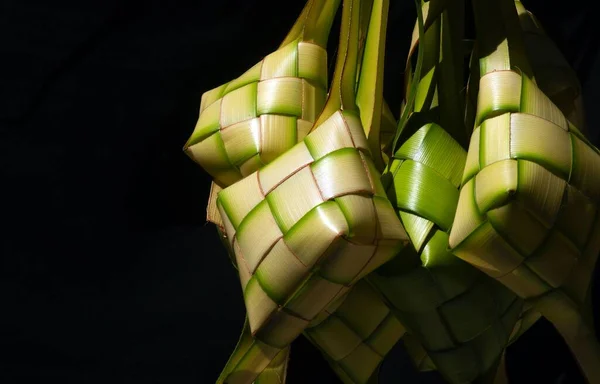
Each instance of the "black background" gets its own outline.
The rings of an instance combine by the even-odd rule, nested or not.
[[[0,4],[0,253],[0,383],[213,383],[236,343],[245,316],[238,280],[211,225],[205,225],[205,207],[209,190],[209,177],[180,151],[195,125],[201,93],[234,78],[277,47],[305,3],[301,0],[276,1],[126,0],[53,1],[3,0]],[[596,21],[588,3],[533,0],[524,3],[536,14],[576,70],[584,86],[591,136],[598,139],[597,109],[599,80],[598,37],[593,33]],[[561,339],[547,322],[541,322],[508,350],[508,369],[514,383],[580,383],[581,377]],[[396,111],[399,104],[403,65],[415,16],[412,0],[392,0],[386,67],[386,97]],[[294,343],[288,383],[338,383],[320,355],[301,337]],[[383,383],[410,383],[439,382],[436,375],[418,375],[408,364],[401,348],[395,348],[382,367]]]

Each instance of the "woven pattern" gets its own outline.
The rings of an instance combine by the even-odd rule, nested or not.
[[[370,279],[392,305],[395,313],[410,333],[418,338],[442,375],[451,383],[467,383],[479,378],[494,366],[504,349],[521,311],[522,301],[506,288],[460,259],[448,252],[448,230],[452,222],[458,200],[460,179],[466,157],[465,151],[437,124],[427,124],[407,140],[395,154],[387,174],[394,178],[383,181],[386,188],[413,245],[407,248],[391,262],[374,272]],[[444,152],[444,158],[433,154]]]
[[[292,147],[308,133],[325,103],[327,84],[327,51],[318,45],[296,40],[265,57],[262,61],[234,80],[203,94],[200,109],[200,115],[195,128],[184,149],[189,156],[209,173],[220,186],[228,186],[252,173]]]
[[[389,308],[369,284],[363,279],[352,288],[347,295],[340,299],[325,311],[328,315],[317,324],[308,328],[304,333],[312,343],[320,349],[336,373],[345,384],[359,384],[366,383],[371,377],[386,355],[405,333],[404,327],[392,313]]]
[[[578,303],[585,296],[600,247],[600,219],[598,215],[598,202],[600,198],[600,154],[528,78],[513,71],[496,71],[481,77],[476,127],[471,139],[456,216],[450,237],[450,244],[455,254],[503,283],[524,299],[536,297],[561,286]]]
[[[338,297],[344,294],[358,280],[395,255],[407,241],[406,235],[379,181],[380,176],[370,158],[366,140],[359,118],[355,113],[338,111],[312,132],[301,142],[267,166],[220,192],[217,201],[229,240],[235,252],[252,334],[269,345],[280,347],[287,345],[308,326],[309,322]]]

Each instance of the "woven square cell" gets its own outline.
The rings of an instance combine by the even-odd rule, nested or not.
[[[319,323],[312,323],[304,333],[314,345],[319,348],[338,376],[346,384],[362,384],[367,383],[383,360],[386,355],[405,333],[405,329],[398,319],[394,316],[387,305],[373,287],[363,279],[356,284],[347,294],[339,299],[324,311]]]
[[[522,302],[509,290],[448,251],[448,231],[453,221],[459,196],[459,186],[466,159],[466,151],[438,124],[427,124],[421,128],[402,145],[394,155],[383,183],[413,246],[407,247],[394,259],[374,272],[368,278],[390,303],[396,315],[412,334],[417,337],[440,372],[451,383],[466,383],[479,379],[493,367],[502,354],[521,312]]]
[[[598,204],[600,200],[600,154],[530,79],[514,71],[496,71],[481,77],[476,127],[471,138],[456,216],[450,235],[450,244],[455,254],[503,283],[523,298],[534,298],[561,287],[579,305],[585,298],[600,246],[600,218],[598,214]]]
[[[230,185],[257,170],[289,149],[306,136],[324,106],[327,86],[327,51],[316,44],[295,40],[267,56],[262,61],[234,80],[207,92],[202,95],[199,117],[195,128],[183,150],[213,177],[216,183],[224,187]]]
[[[287,345],[304,330],[313,319],[338,297],[346,293],[355,282],[391,258],[407,243],[408,239],[381,185],[380,176],[372,162],[359,118],[354,112],[338,111],[312,132],[306,138],[270,164],[220,192],[217,201],[229,241],[236,255],[251,331],[256,337],[269,345],[280,347]]]

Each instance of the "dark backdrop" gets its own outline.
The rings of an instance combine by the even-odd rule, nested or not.
[[[209,190],[209,177],[180,151],[195,124],[201,93],[235,77],[276,48],[302,8],[304,0],[283,1],[93,0],[84,1],[4,0],[0,3],[0,240],[0,383],[212,383],[235,345],[245,314],[239,284],[211,225],[205,225],[205,206]],[[533,0],[524,3],[535,12],[571,62],[583,82],[594,138],[598,137],[597,109],[599,78],[598,39],[593,32],[594,15],[585,3]],[[514,382],[579,383],[578,372],[563,343],[549,324],[542,321],[509,350],[508,367]],[[399,106],[402,69],[415,14],[412,0],[392,0],[386,72],[386,96],[392,106]],[[293,345],[289,383],[338,383],[320,356],[302,337]],[[406,361],[401,348],[396,348],[382,368],[385,383],[438,382],[436,375],[417,375]]]

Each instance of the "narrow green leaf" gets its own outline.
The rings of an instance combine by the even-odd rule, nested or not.
[[[398,129],[392,145],[392,152],[395,152],[398,142],[403,130],[405,129],[406,123],[412,111],[415,99],[416,89],[419,82],[413,81],[410,88],[409,96],[398,124]],[[422,9],[419,0],[415,0],[419,37],[424,36],[424,26]],[[423,50],[419,44],[418,49],[417,62],[413,77],[420,80],[423,63]]]
[[[333,78],[331,84],[327,102],[321,114],[318,118],[313,127],[317,127],[326,120],[338,110],[356,110],[355,95],[356,76],[358,63],[358,43],[360,24],[360,0],[343,0],[342,17],[340,37],[337,56]]]
[[[385,167],[381,153],[381,122],[383,109],[384,58],[389,0],[374,0],[370,18],[363,56],[362,58],[356,99],[356,103],[359,109],[362,123],[369,145],[371,156],[377,169],[381,172]]]

